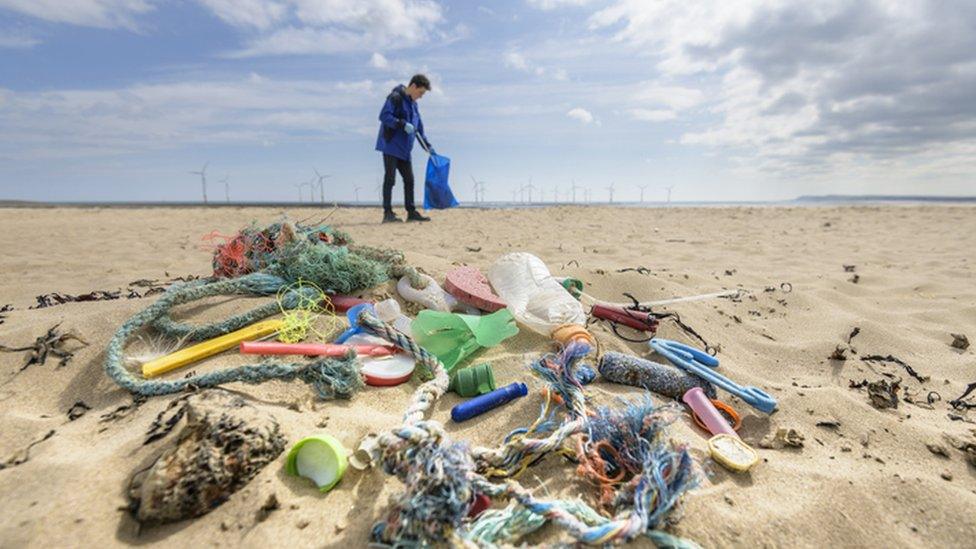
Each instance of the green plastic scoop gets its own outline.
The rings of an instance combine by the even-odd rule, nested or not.
[[[426,310],[421,311],[411,325],[411,332],[416,342],[441,360],[449,374],[455,366],[480,349],[495,346],[508,338],[517,334],[518,330],[513,316],[506,308],[488,315],[478,316]]]

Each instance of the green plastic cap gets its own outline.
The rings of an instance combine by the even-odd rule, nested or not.
[[[459,395],[465,397],[480,395],[487,393],[496,389],[496,385],[491,366],[489,363],[482,363],[469,367],[458,370],[452,375],[449,390],[453,391]]]
[[[321,492],[326,492],[332,489],[341,479],[347,467],[347,451],[338,440],[328,434],[318,434],[304,438],[294,445],[287,456],[285,465],[287,474],[307,478],[315,482]]]

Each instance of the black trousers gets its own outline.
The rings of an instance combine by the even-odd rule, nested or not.
[[[383,202],[384,212],[388,212],[392,213],[392,190],[395,184],[396,171],[399,171],[404,184],[404,204],[407,212],[415,212],[414,195],[414,179],[412,167],[412,162],[400,159],[391,155],[383,154],[384,170],[383,195]]]

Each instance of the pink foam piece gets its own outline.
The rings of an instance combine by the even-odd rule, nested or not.
[[[495,312],[507,306],[500,297],[494,294],[487,279],[476,267],[466,266],[456,268],[447,274],[444,287],[446,291],[460,301],[484,311]]]

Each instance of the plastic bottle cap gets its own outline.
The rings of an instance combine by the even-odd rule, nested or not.
[[[292,447],[286,459],[286,472],[292,475],[304,477],[314,481],[321,492],[326,492],[332,489],[341,479],[347,467],[347,451],[338,440],[328,434],[316,434],[301,440]]]
[[[490,363],[482,363],[455,371],[451,377],[449,388],[460,396],[468,397],[487,393],[497,388]]]

